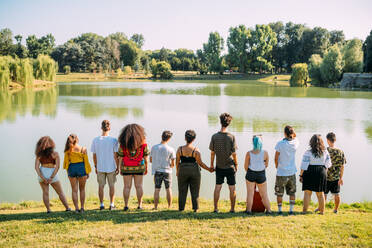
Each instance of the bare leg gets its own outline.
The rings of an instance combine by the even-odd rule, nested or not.
[[[44,204],[47,209],[47,211],[50,211],[49,194],[49,185],[44,183],[45,182],[40,182],[40,185],[42,189],[42,196]]]
[[[138,207],[142,207],[143,188],[143,176],[141,175],[135,175],[134,178],[134,182],[136,190],[136,193],[138,201]]]
[[[306,213],[308,209],[311,199],[312,191],[306,190],[304,192],[303,207],[303,212]]]
[[[230,211],[235,211],[236,194],[235,186],[236,185],[229,185],[230,197],[231,208]]]
[[[109,186],[110,203],[111,207],[114,203],[115,195],[115,186],[113,185],[111,186]]]
[[[171,208],[172,202],[172,193],[171,188],[167,188],[169,189],[166,189],[166,195],[168,204],[168,208]]]
[[[104,185],[100,186],[102,185],[99,185],[98,190],[98,192],[100,204],[103,204],[104,198]]]
[[[335,202],[335,206],[334,210],[337,211],[338,211],[338,210],[340,203],[340,195],[339,194],[335,194],[334,196]]]
[[[271,208],[270,203],[267,192],[267,182],[261,184],[257,184],[261,198],[262,198],[262,201],[266,209],[266,211],[271,212]]]
[[[130,194],[130,192],[132,185],[132,177],[134,176],[130,175],[125,175],[127,176],[123,176],[124,186],[123,195],[124,199],[125,207],[128,207],[128,203]]]
[[[246,202],[246,211],[251,212],[252,210],[253,200],[255,187],[255,183],[249,182],[247,179],[246,182],[247,193]]]
[[[78,182],[77,178],[71,177],[69,177],[70,182],[72,189],[72,197],[73,203],[75,207],[75,210],[79,210],[78,201]]]
[[[218,210],[218,203],[220,196],[220,192],[222,188],[222,183],[221,185],[217,185],[216,183],[214,193],[214,209],[215,211]]]
[[[79,183],[80,199],[81,208],[84,209],[85,199],[85,188],[87,177],[88,176],[85,176],[78,178]]]
[[[59,198],[66,209],[66,210],[69,209],[69,206],[66,198],[60,183],[59,181],[56,182],[51,184],[51,185],[54,189],[58,195],[59,197]]]
[[[154,208],[156,211],[158,206],[159,200],[159,198],[160,188],[155,188],[154,197]]]
[[[316,192],[316,195],[318,199],[318,207],[320,214],[324,214],[325,207],[325,203],[324,192]]]

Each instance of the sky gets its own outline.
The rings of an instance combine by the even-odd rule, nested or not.
[[[300,23],[305,24],[311,28],[319,26],[332,30],[343,30],[347,39],[359,38],[364,40],[372,29],[372,0],[278,0],[232,0],[228,1],[214,0],[138,0],[132,1],[120,0],[0,0],[0,28],[10,28],[14,35],[21,34],[24,38],[33,33],[38,37],[52,33],[56,39],[56,44],[59,45],[74,37],[87,32],[93,32],[103,36],[116,32],[124,32],[128,37],[137,32],[143,34],[145,38],[145,44],[143,48],[153,50],[165,47],[171,49],[186,48],[195,50],[201,48],[208,38],[209,32],[218,31],[226,39],[230,27],[242,24],[252,28],[255,24],[266,24],[277,21]]]

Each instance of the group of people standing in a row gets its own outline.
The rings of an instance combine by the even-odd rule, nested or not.
[[[173,135],[171,131],[164,131],[161,138],[161,142],[149,149],[146,140],[144,128],[137,124],[129,124],[122,129],[118,139],[110,136],[110,122],[105,120],[101,123],[102,134],[93,140],[91,148],[99,190],[100,210],[104,209],[104,187],[107,181],[109,187],[110,203],[109,210],[115,209],[114,200],[116,176],[119,172],[123,176],[124,184],[124,212],[129,210],[128,202],[133,182],[135,187],[138,203],[137,209],[142,209],[143,185],[143,176],[147,174],[149,159],[152,164],[152,172],[155,184],[154,205],[156,210],[159,202],[159,194],[163,181],[166,189],[168,208],[172,203],[172,170],[175,166],[178,183],[178,198],[179,210],[184,211],[188,190],[190,190],[192,202],[192,209],[196,212],[199,208],[199,195],[201,179],[201,168],[216,174],[216,183],[214,193],[214,212],[218,212],[218,203],[222,186],[226,179],[230,192],[231,212],[235,212],[236,192],[235,188],[238,163],[236,152],[237,148],[235,138],[227,129],[233,117],[227,113],[220,114],[221,130],[212,136],[209,147],[211,152],[210,167],[203,163],[201,153],[193,144],[197,134],[192,130],[187,130],[185,134],[186,145],[180,146],[176,151],[167,144]],[[335,197],[335,214],[337,212],[340,201],[339,193],[343,180],[344,165],[346,161],[343,151],[334,146],[336,138],[335,133],[329,133],[327,137],[328,147],[326,148],[320,135],[312,135],[309,144],[310,148],[304,153],[301,165],[300,180],[304,193],[303,212],[307,212],[311,198],[312,192],[316,192],[319,206],[316,211],[324,213],[326,196],[330,191]],[[277,172],[275,187],[279,214],[282,214],[282,199],[285,191],[289,198],[289,214],[293,214],[295,202],[296,184],[296,175],[297,171],[295,159],[296,151],[299,145],[294,129],[287,125],[284,129],[284,138],[275,145],[275,165]],[[266,213],[271,213],[271,208],[268,196],[265,170],[269,164],[269,156],[267,151],[263,150],[263,140],[261,135],[254,135],[252,141],[254,148],[246,153],[244,164],[247,191],[246,208],[246,213],[251,215],[255,189],[257,185]],[[67,170],[72,189],[72,199],[76,212],[83,212],[85,200],[85,185],[91,171],[86,148],[79,145],[79,140],[75,134],[71,134],[67,139],[64,152],[63,168]],[[58,179],[57,174],[61,162],[52,139],[48,136],[44,136],[38,141],[35,152],[36,156],[35,167],[43,193],[43,200],[48,212],[50,212],[49,197],[49,184],[54,188],[67,211],[71,211]],[[78,199],[80,194],[80,208]]]

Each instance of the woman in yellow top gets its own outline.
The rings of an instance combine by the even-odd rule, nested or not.
[[[64,152],[64,161],[63,168],[67,170],[72,189],[72,198],[75,208],[76,212],[84,212],[85,194],[85,187],[86,181],[89,177],[89,173],[91,172],[91,167],[88,158],[87,153],[87,149],[78,145],[78,138],[75,134],[71,134],[67,139]],[[79,211],[78,198],[78,191],[80,191],[80,201],[81,207]]]

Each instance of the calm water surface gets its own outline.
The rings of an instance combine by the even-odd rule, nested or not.
[[[237,176],[237,188],[238,198],[243,200],[246,194],[243,165],[245,153],[252,147],[251,138],[253,134],[263,134],[264,147],[270,154],[270,162],[267,170],[268,186],[271,201],[275,200],[274,192],[275,170],[273,160],[275,143],[282,138],[283,127],[287,124],[294,126],[301,144],[297,154],[297,167],[299,167],[301,156],[308,146],[308,141],[314,132],[324,136],[330,131],[336,132],[338,138],[337,145],[345,151],[348,163],[345,168],[344,185],[342,189],[343,200],[347,202],[366,200],[372,200],[372,181],[369,177],[372,173],[372,92],[348,92],[328,89],[310,88],[293,88],[257,85],[254,81],[250,83],[229,82],[155,83],[151,82],[135,83],[104,82],[100,83],[60,83],[58,87],[43,91],[24,90],[15,94],[0,92],[0,202],[15,202],[23,200],[41,200],[41,191],[34,168],[34,146],[40,136],[49,135],[56,141],[58,151],[62,158],[65,140],[68,134],[75,133],[79,136],[80,144],[89,147],[93,138],[100,134],[100,123],[104,118],[112,121],[112,136],[117,137],[120,129],[126,124],[135,122],[145,126],[150,146],[159,143],[162,130],[168,129],[174,132],[170,145],[176,148],[184,143],[184,133],[186,129],[194,129],[197,134],[195,144],[201,151],[204,162],[209,165],[209,152],[208,147],[211,135],[219,129],[219,113],[227,111],[235,117],[229,130],[236,136],[238,147],[238,158],[240,166]],[[203,170],[202,175],[201,198],[212,198],[215,181],[215,175]],[[93,172],[88,182],[87,189],[88,195],[96,195],[97,187],[96,176]],[[58,174],[66,193],[70,196],[71,191],[66,173],[62,168]],[[145,195],[153,195],[153,177],[147,174],[144,181]],[[123,184],[120,176],[117,186],[117,195],[121,195]],[[222,198],[228,198],[227,186],[223,186]],[[298,182],[297,197],[302,197],[301,186]],[[178,192],[175,174],[173,192]],[[52,189],[51,196],[57,197]]]

